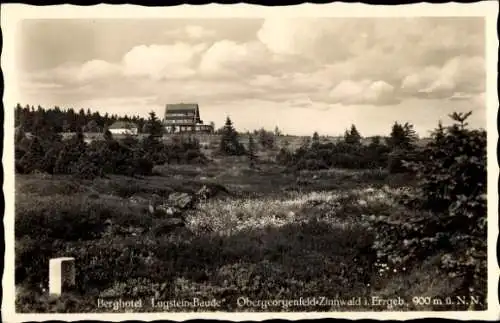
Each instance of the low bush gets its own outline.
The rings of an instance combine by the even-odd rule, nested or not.
[[[153,169],[154,165],[153,162],[148,159],[144,158],[139,158],[135,160],[136,166],[135,164],[135,169],[137,173],[137,174],[144,175],[153,175]]]
[[[97,243],[102,238],[104,233],[109,229],[109,225],[119,228],[137,227],[147,231],[152,223],[152,219],[146,214],[146,210],[140,207],[122,203],[118,200],[88,199],[81,195],[66,196],[62,195],[54,195],[47,197],[32,195],[27,199],[20,195],[16,204],[15,232],[16,240],[16,282],[23,283],[42,283],[47,279],[48,259],[57,256],[65,256],[66,246],[72,244],[87,245],[86,241],[90,243]]]
[[[387,168],[389,172],[394,174],[399,173],[404,173],[408,171],[408,170],[405,166],[404,162],[406,159],[406,152],[402,150],[395,150],[388,154],[388,163]]]
[[[84,142],[83,133],[77,133],[74,137],[64,141],[56,141],[49,144],[45,142],[43,138],[34,137],[27,148],[21,146],[17,148],[16,159],[16,171],[25,175],[36,171],[52,174],[70,174],[82,179],[91,179],[108,174],[121,174],[129,176],[140,175],[152,175],[153,161],[144,158],[147,154],[137,145],[138,141],[133,138],[129,139],[125,138],[123,143],[113,140],[109,134],[106,140],[97,140],[88,145]]]
[[[68,196],[85,192],[87,189],[81,181],[62,176],[54,175],[47,179],[42,179],[29,175],[16,175],[16,194],[21,194],[21,196],[40,195],[38,196],[64,195]]]
[[[369,169],[384,168],[387,166],[388,152],[388,147],[381,144],[376,144],[364,146],[360,144],[350,144],[341,141],[335,144],[331,143],[322,144],[317,142],[310,146],[302,146],[293,153],[290,152],[285,149],[281,149],[276,157],[276,161],[281,164],[297,170],[318,170],[332,168],[363,169]]]
[[[81,196],[65,196],[55,195],[50,197],[36,197],[32,196],[29,201],[20,201],[16,205],[16,217],[15,230],[16,237],[20,238],[26,235],[34,237],[69,240],[67,241],[82,239],[95,239],[103,229],[104,220],[100,217],[105,215],[100,205],[96,203],[91,204],[81,200]]]
[[[146,156],[148,159],[153,161],[153,165],[161,165],[166,163],[173,164],[203,164],[209,161],[208,160],[201,150],[199,142],[196,138],[190,137],[177,136],[172,138],[171,142],[163,144],[158,142],[155,144],[156,148]]]

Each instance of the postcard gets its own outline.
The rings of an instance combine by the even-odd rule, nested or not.
[[[2,5],[1,27],[4,39],[1,64],[5,83],[3,144],[5,257],[2,312],[7,322],[58,320],[174,320],[202,319],[243,320],[334,318],[410,319],[427,317],[495,320],[500,312],[497,293],[499,272],[495,250],[498,236],[497,89],[497,2],[466,4],[420,4],[396,6],[374,6],[359,4],[308,4],[276,8],[238,4],[152,8],[129,5],[55,6]]]

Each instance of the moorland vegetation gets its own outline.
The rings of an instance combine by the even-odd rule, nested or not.
[[[42,109],[30,111],[37,121],[26,121],[25,110],[16,108],[16,190],[15,213],[17,309],[21,312],[91,312],[105,310],[97,308],[95,298],[139,297],[164,299],[201,297],[224,299],[223,310],[302,311],[388,310],[386,306],[295,308],[238,308],[235,301],[241,294],[255,299],[314,297],[342,298],[379,296],[404,298],[408,305],[395,310],[461,310],[486,308],[486,130],[469,129],[466,120],[470,114],[454,113],[451,117],[454,123],[446,128],[439,124],[426,144],[421,145],[411,123],[394,123],[389,138],[374,137],[369,144],[363,144],[361,132],[353,124],[339,142],[327,142],[316,132],[297,149],[278,144],[279,131],[255,131],[245,146],[229,117],[220,132],[219,141],[203,149],[195,136],[173,136],[166,142],[158,131],[159,121],[153,112],[143,124],[146,135],[142,140],[131,136],[116,140],[99,118],[68,125],[74,133],[68,140],[60,134],[64,129],[48,122],[54,116]],[[75,289],[56,299],[47,294],[48,260],[59,256],[74,256],[77,264],[77,284]],[[414,295],[429,297],[456,295],[477,297],[479,304],[412,304]],[[102,127],[103,139],[85,143],[82,127],[92,121]],[[155,310],[146,306],[143,311]]]

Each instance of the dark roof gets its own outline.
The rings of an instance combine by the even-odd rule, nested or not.
[[[124,129],[136,128],[138,127],[135,123],[122,121],[116,121],[116,122],[109,126],[109,129]]]
[[[175,104],[166,104],[166,112],[175,111],[175,112],[182,111],[195,111],[199,108],[198,104],[194,103],[179,103]]]
[[[166,105],[165,114],[166,117],[168,114],[179,113],[193,113],[198,116],[199,116],[199,108],[198,104],[192,103],[179,103],[177,104],[168,104]]]

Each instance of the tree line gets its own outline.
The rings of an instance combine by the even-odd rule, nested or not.
[[[232,120],[227,116],[224,126],[217,131],[220,137],[219,153],[224,155],[247,156],[250,166],[255,166],[258,160],[256,153],[259,147],[264,150],[277,150],[276,162],[292,170],[300,170],[304,169],[313,170],[333,168],[351,168],[360,169],[387,168],[394,173],[407,171],[403,164],[403,160],[411,160],[418,156],[417,150],[419,138],[412,124],[408,122],[404,123],[394,122],[389,137],[375,136],[370,138],[370,143],[366,145],[363,141],[363,137],[355,125],[346,130],[342,139],[337,142],[322,141],[318,133],[314,132],[312,137],[306,137],[301,146],[293,152],[289,147],[289,143],[285,141],[278,145],[277,138],[281,133],[277,127],[274,132],[261,129],[245,133],[248,137],[248,143],[246,147],[241,143],[240,134],[235,130]]]
[[[277,156],[277,162],[284,165],[293,170],[300,170],[304,169],[313,170],[333,168],[347,168],[362,169],[387,168],[392,172],[401,172],[405,170],[402,164],[402,158],[409,158],[416,152],[418,137],[412,124],[395,122],[392,127],[389,137],[385,138],[378,136],[372,137],[368,145],[362,142],[363,138],[355,124],[345,131],[343,138],[337,142],[326,141],[322,141],[317,131],[310,137],[306,138],[300,147],[296,150],[292,151],[287,147],[282,147]]]
[[[129,115],[120,116],[106,113],[102,115],[97,111],[93,112],[89,109],[76,111],[72,108],[64,109],[57,107],[47,109],[40,106],[36,108],[32,105],[21,106],[21,104],[17,104],[15,108],[15,127],[21,126],[25,132],[34,133],[42,131],[46,128],[50,128],[54,132],[104,132],[106,127],[117,121],[133,122],[138,125],[139,132],[147,132],[144,128],[147,123],[145,118],[137,116],[127,116]]]

